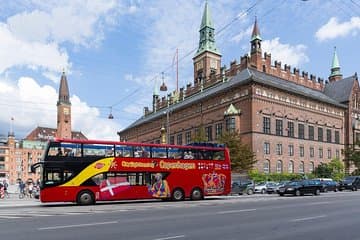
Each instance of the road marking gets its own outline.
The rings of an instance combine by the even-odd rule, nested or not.
[[[38,228],[39,231],[44,230],[52,230],[68,228],[86,227],[91,226],[102,225],[111,224],[115,224],[119,222],[117,221],[111,221],[107,222],[92,223],[84,224],[68,225],[58,226],[48,227]]]
[[[236,213],[245,212],[256,211],[256,209],[244,209],[240,210],[236,210],[224,211],[217,212],[217,214],[223,214]]]
[[[327,215],[318,215],[320,216],[316,216],[304,218],[293,219],[289,221],[291,222],[298,222],[312,220],[322,218],[327,217]]]
[[[157,238],[152,240],[167,240],[172,239],[183,238],[186,236],[184,235],[177,235],[179,236],[174,236],[162,238]]]
[[[16,219],[21,218],[23,217],[15,216],[0,216],[0,219]]]

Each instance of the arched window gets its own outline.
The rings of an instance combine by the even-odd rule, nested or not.
[[[294,163],[291,159],[288,164],[288,172],[290,173],[294,173]]]
[[[263,169],[264,173],[270,173],[270,160],[265,160],[264,163],[264,168]]]
[[[299,173],[304,173],[304,163],[302,160],[299,165]]]
[[[309,168],[309,172],[312,173],[314,170],[314,162],[310,162]]]
[[[278,160],[277,162],[276,169],[277,173],[282,173],[283,169],[283,165],[281,160]]]

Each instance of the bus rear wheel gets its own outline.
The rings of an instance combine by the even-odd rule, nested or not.
[[[184,191],[180,188],[176,188],[172,193],[172,200],[177,201],[181,201],[185,199]]]
[[[88,205],[95,204],[95,200],[94,196],[92,192],[88,190],[83,190],[85,191],[82,191],[78,194],[77,199],[77,203],[81,205]]]
[[[200,188],[194,188],[191,193],[191,200],[202,200],[203,198],[203,194]]]

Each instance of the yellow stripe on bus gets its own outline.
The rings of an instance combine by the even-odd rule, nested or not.
[[[109,170],[114,159],[114,157],[109,157],[111,158],[107,158],[101,159],[93,163],[87,167],[82,171],[75,177],[61,186],[79,186],[84,182],[90,178],[100,173],[101,173],[109,171]]]

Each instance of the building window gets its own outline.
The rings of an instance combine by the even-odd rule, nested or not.
[[[276,120],[276,135],[281,136],[283,135],[283,120],[277,119]]]
[[[323,149],[321,148],[319,148],[319,158],[323,158]]]
[[[177,137],[177,145],[182,145],[182,134],[178,134]]]
[[[288,146],[289,148],[289,156],[294,156],[294,145],[290,145]]]
[[[265,142],[264,145],[264,154],[270,154],[270,143],[269,142]]]
[[[269,160],[265,160],[263,168],[264,173],[270,173],[270,161]]]
[[[309,167],[309,171],[311,174],[314,170],[314,162],[310,162]]]
[[[339,149],[336,149],[336,158],[339,159],[340,157],[340,153]]]
[[[304,146],[301,146],[299,147],[300,157],[304,157]]]
[[[332,140],[331,131],[332,130],[328,129],[326,130],[327,136],[327,142],[331,143]]]
[[[310,147],[310,151],[309,154],[310,152],[310,157],[314,157],[314,147]]]
[[[328,157],[327,155],[328,159],[331,159],[332,155],[330,147],[327,152],[328,152]]]
[[[299,165],[299,173],[302,173],[303,175],[304,171],[304,163],[302,160]]]
[[[189,132],[186,132],[185,137],[186,144],[190,144],[192,142],[191,135],[191,131],[187,131]]]
[[[313,126],[309,126],[308,129],[309,135],[308,139],[309,137],[309,140],[314,140],[314,127]]]
[[[304,124],[298,124],[298,138],[300,139],[304,139],[305,135],[304,137]]]
[[[288,137],[294,137],[294,122],[288,122]]]
[[[290,173],[294,173],[294,163],[291,159],[288,164],[288,172]]]
[[[263,117],[263,133],[268,134],[270,134],[271,133],[270,128],[270,118],[268,117]]]
[[[323,141],[323,129],[322,128],[318,128],[318,141]]]
[[[212,126],[209,126],[205,128],[205,132],[206,136],[205,136],[207,140],[208,141],[213,141],[212,134]]]
[[[340,138],[339,131],[335,131],[335,143],[338,144],[340,143]]]
[[[277,144],[276,147],[276,154],[278,155],[282,155],[282,144]]]
[[[283,169],[283,165],[281,160],[279,160],[277,161],[277,165],[276,169],[277,173],[282,173]]]
[[[235,125],[235,117],[228,117],[226,120],[226,130],[229,132],[234,132],[236,130]]]
[[[170,144],[173,145],[175,144],[175,137],[174,136],[170,136]]]
[[[223,124],[221,123],[219,123],[215,125],[216,130],[215,128],[216,134],[215,132],[216,136],[216,140],[217,139],[222,135],[222,130]]]

